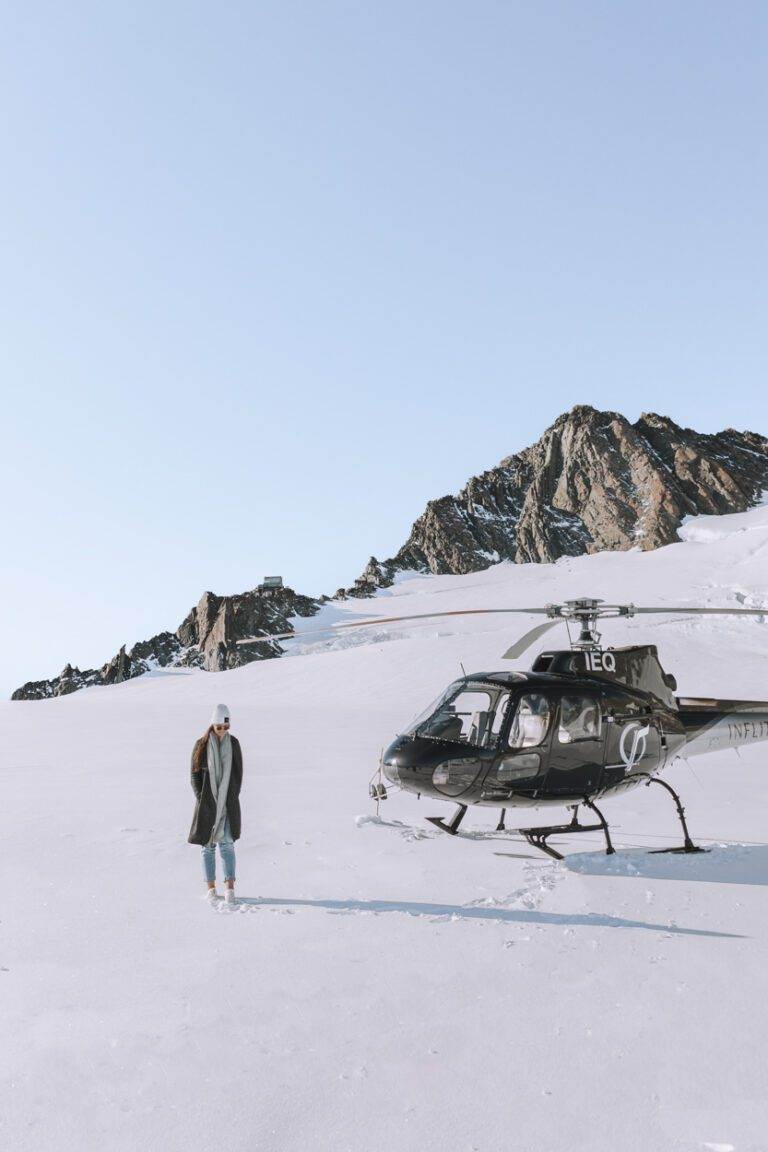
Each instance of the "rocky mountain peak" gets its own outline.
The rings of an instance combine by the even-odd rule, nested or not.
[[[742,511],[757,502],[768,485],[768,439],[755,433],[727,430],[710,436],[681,427],[667,416],[645,412],[634,424],[615,411],[600,411],[589,405],[578,405],[557,418],[535,445],[503,459],[496,467],[471,478],[461,491],[429,502],[401,549],[389,560],[372,559],[354,585],[340,594],[363,596],[392,582],[397,571],[410,570],[437,573],[464,573],[482,569],[502,559],[517,562],[551,562],[563,556],[636,547],[651,549],[673,542],[684,516]]]

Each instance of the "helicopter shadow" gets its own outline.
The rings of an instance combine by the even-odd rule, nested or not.
[[[436,830],[431,826],[409,824],[401,820],[372,815],[360,815],[355,817],[355,823],[359,829],[368,826],[389,829],[398,833],[405,839],[410,841],[431,840],[444,841],[445,832]],[[524,846],[525,842],[520,836],[516,829],[497,830],[478,828],[463,828],[455,833],[455,841],[500,841],[505,844],[513,846],[517,844]],[[536,854],[495,853],[499,855],[508,855],[523,859],[542,860],[541,856]]]
[[[433,920],[461,920],[563,927],[614,928],[645,930],[672,936],[686,936],[740,939],[738,934],[648,922],[595,913],[579,914],[550,913],[531,910],[402,901],[341,899],[297,899],[260,897],[256,898],[238,897],[239,912],[263,909],[290,910],[298,908],[315,908],[338,914],[366,913],[371,914],[394,913]]]
[[[612,857],[601,853],[577,853],[566,856],[563,863],[570,871],[585,875],[691,881],[709,883],[768,886],[768,845],[756,844],[726,844],[720,843],[701,853],[693,854],[671,854],[619,849]]]

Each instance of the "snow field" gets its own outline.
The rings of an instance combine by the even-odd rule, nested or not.
[[[453,808],[394,792],[375,820],[366,789],[382,746],[460,671],[499,668],[499,655],[535,618],[483,617],[384,627],[315,644],[295,642],[296,655],[220,674],[175,671],[47,702],[0,704],[0,767],[5,813],[0,931],[1,1079],[0,1148],[21,1152],[179,1152],[202,1144],[246,1152],[683,1152],[716,1148],[755,1152],[768,1150],[768,1080],[763,1052],[768,1016],[768,866],[766,745],[675,764],[666,777],[681,791],[694,840],[714,846],[705,857],[649,856],[646,850],[679,841],[673,806],[660,789],[640,789],[604,805],[620,853],[607,859],[596,834],[560,841],[569,857],[562,865],[536,853],[512,832],[495,833],[496,810],[470,811],[457,838],[443,836],[422,818]],[[467,607],[514,606],[593,594],[614,602],[768,605],[768,508],[737,517],[699,518],[686,541],[654,553],[603,554],[542,566],[501,565],[469,577],[408,578],[370,601],[329,606],[336,619]],[[239,904],[233,909],[205,905],[198,849],[185,843],[194,801],[187,774],[190,748],[217,701],[228,702],[244,752],[243,837],[237,844]],[[768,699],[768,625],[759,622],[674,618],[605,623],[605,643],[654,642],[683,693]],[[511,826],[537,822],[531,810],[508,814]]]

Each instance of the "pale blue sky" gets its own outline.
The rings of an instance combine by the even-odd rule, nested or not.
[[[330,592],[357,576],[371,554],[392,555],[429,498],[457,490],[467,477],[532,442],[560,412],[581,401],[636,416],[653,409],[706,432],[730,426],[768,433],[766,291],[767,7],[760,3],[539,3],[421,0],[115,4],[25,2],[3,6],[0,42],[0,385],[2,392],[3,622],[0,695],[71,662],[100,665],[118,646],[177,625],[203,591],[238,592],[277,572],[304,593]]]

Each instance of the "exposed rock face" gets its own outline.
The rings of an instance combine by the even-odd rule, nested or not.
[[[172,664],[177,664],[183,652],[183,647],[176,634],[165,631],[147,641],[139,642],[134,646],[129,655],[132,669],[140,668],[139,672],[134,670],[133,675],[138,675],[150,670],[154,667],[165,667]]]
[[[221,671],[248,663],[254,660],[281,655],[282,649],[277,641],[240,648],[236,641],[245,638],[291,631],[290,616],[313,616],[320,609],[317,601],[297,594],[290,589],[285,588],[275,591],[253,591],[222,598],[207,591],[178,628],[177,635],[182,645],[195,646],[200,655],[200,665],[210,671]]]
[[[372,557],[360,578],[343,594],[368,597],[377,587],[389,586],[398,571],[411,570],[435,573],[465,573],[483,569],[502,559],[517,562],[553,561],[563,556],[632,548],[652,549],[676,541],[679,524],[686,515],[740,512],[755,504],[768,486],[768,439],[755,433],[729,430],[713,435],[699,434],[657,414],[644,414],[634,425],[618,414],[580,405],[558,419],[534,446],[502,461],[496,468],[471,479],[458,495],[432,501],[414,524],[409,539],[394,557],[382,562]]]
[[[317,601],[298,595],[287,587],[276,590],[256,591],[222,597],[207,591],[174,633],[163,632],[148,640],[137,643],[129,652],[120,651],[100,669],[81,671],[68,664],[59,676],[52,679],[27,683],[13,693],[12,700],[40,700],[64,695],[92,685],[104,685],[139,676],[158,668],[173,666],[197,667],[218,671],[282,654],[282,649],[277,641],[238,648],[237,640],[260,634],[291,632],[290,616],[312,616],[320,609]]]
[[[65,695],[96,683],[100,683],[99,672],[95,670],[88,670],[84,672],[68,663],[57,678],[27,683],[13,693],[11,700],[34,700],[45,699]]]
[[[67,664],[60,674],[53,679],[27,683],[13,693],[12,700],[44,699],[65,695],[85,687],[115,683],[142,675],[158,667],[190,663],[189,656],[173,633],[163,632],[147,641],[137,643],[130,652],[119,652],[100,669],[91,669],[84,671]]]

